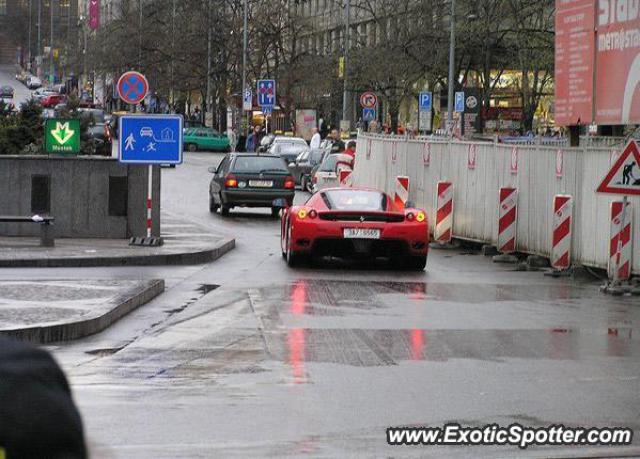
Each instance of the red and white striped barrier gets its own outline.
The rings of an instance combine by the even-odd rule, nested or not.
[[[573,213],[573,200],[572,196],[566,195],[555,195],[553,203],[554,216],[553,219],[553,231],[551,257],[551,265],[554,269],[559,270],[569,269],[571,262],[572,217]]]
[[[453,213],[453,208],[454,188],[451,182],[440,181],[437,185],[436,214],[436,220],[434,232],[434,238],[437,243],[447,243],[451,241],[452,237]]]
[[[517,221],[517,205],[518,193],[516,188],[504,187],[499,189],[499,214],[498,237],[498,242],[497,247],[499,252],[504,253],[510,253],[516,251]]]
[[[409,177],[405,176],[397,176],[395,184],[394,202],[395,206],[398,210],[404,210],[406,204],[409,198]]]
[[[630,279],[632,258],[632,240],[631,242],[632,227],[631,223],[633,217],[631,203],[627,204],[624,221],[624,228],[622,222],[622,215],[623,205],[621,201],[611,202],[610,251],[608,270],[610,279],[615,281],[626,280]]]
[[[339,181],[340,187],[351,187],[353,186],[352,175],[352,170],[340,170],[339,173]]]

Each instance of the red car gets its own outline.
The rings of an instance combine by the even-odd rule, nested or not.
[[[41,100],[41,103],[42,107],[47,108],[52,108],[59,104],[64,103],[66,99],[65,95],[57,94],[52,94],[45,97]]]
[[[281,246],[282,254],[289,266],[296,266],[311,255],[322,256],[331,255],[341,257],[353,256],[358,257],[388,257],[396,267],[406,269],[421,271],[425,269],[428,252],[429,232],[427,217],[424,210],[413,208],[397,209],[389,196],[382,192],[373,189],[357,188],[330,188],[317,192],[303,206],[294,206],[283,210],[281,222]]]

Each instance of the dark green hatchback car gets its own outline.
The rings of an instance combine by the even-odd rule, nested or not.
[[[230,143],[227,136],[211,128],[201,127],[195,128],[187,128],[184,132],[183,139],[184,149],[192,152],[201,151],[217,151],[228,152],[230,149]]]

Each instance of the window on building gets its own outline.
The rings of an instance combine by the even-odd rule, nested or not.
[[[6,15],[7,13],[7,1],[5,0],[0,0],[0,15]]]

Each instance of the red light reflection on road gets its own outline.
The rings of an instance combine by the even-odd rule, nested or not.
[[[423,360],[423,352],[424,346],[426,339],[425,335],[424,330],[418,329],[413,329],[410,331],[411,345],[411,359],[415,361]]]
[[[289,364],[291,365],[295,384],[301,384],[305,382],[305,370],[304,366],[305,358],[305,329],[300,328],[289,329],[287,342],[289,350]]]
[[[409,297],[411,300],[418,301],[426,299],[426,292],[427,294],[426,284],[416,283],[412,285],[411,286],[410,293]]]
[[[307,297],[306,292],[307,284],[306,286],[306,281],[298,281],[293,287],[291,291],[290,300],[291,298],[290,309],[291,313],[295,315],[301,315],[305,314],[306,301]]]

